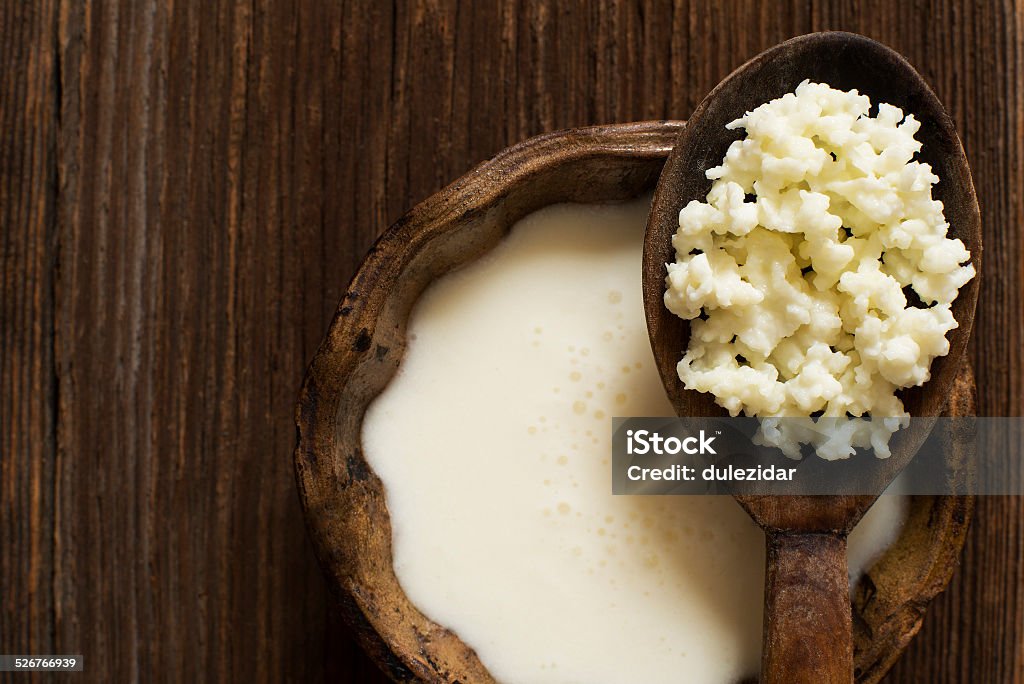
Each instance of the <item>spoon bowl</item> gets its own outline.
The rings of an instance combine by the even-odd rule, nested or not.
[[[730,144],[746,135],[743,130],[727,130],[725,125],[760,105],[793,91],[804,79],[821,82],[844,91],[854,89],[869,96],[873,104],[889,103],[914,116],[922,123],[916,138],[923,143],[917,159],[929,164],[940,180],[932,195],[943,203],[950,236],[961,239],[971,253],[971,261],[980,274],[981,258],[980,214],[967,161],[953,123],[935,95],[914,68],[894,51],[866,37],[842,32],[825,32],[798,37],[763,52],[734,71],[699,104],[680,133],[659,180],[648,221],[643,255],[643,294],[649,334],[658,370],[669,398],[680,416],[725,416],[727,411],[715,404],[711,395],[685,389],[675,369],[689,342],[690,324],[665,309],[665,265],[675,259],[671,238],[678,228],[679,210],[692,200],[704,200],[711,186],[705,171],[721,163]],[[876,495],[811,497],[741,496],[736,499],[766,532],[768,545],[766,582],[765,637],[762,677],[767,682],[852,682],[851,622],[846,569],[846,536],[873,502]],[[962,288],[951,309],[959,327],[949,334],[950,353],[933,361],[929,383],[900,392],[906,409],[915,418],[941,415],[960,369],[973,321],[979,285],[977,276]],[[911,458],[927,434],[930,425],[918,423],[894,436],[888,471],[893,478]]]

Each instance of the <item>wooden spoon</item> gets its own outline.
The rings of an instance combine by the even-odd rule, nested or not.
[[[868,38],[850,33],[830,32],[801,36],[765,51],[733,72],[700,103],[683,129],[660,177],[648,222],[644,248],[643,287],[648,329],[659,372],[669,397],[680,416],[726,416],[710,395],[684,389],[675,369],[689,341],[689,324],[664,308],[665,264],[675,259],[670,237],[677,231],[679,210],[692,199],[704,200],[711,184],[704,172],[721,162],[730,143],[746,135],[743,130],[730,131],[724,126],[759,105],[793,91],[806,78],[844,90],[855,89],[871,98],[873,104],[888,102],[921,121],[919,160],[929,163],[940,179],[932,195],[943,202],[951,236],[961,239],[971,252],[973,264],[980,274],[981,256],[980,216],[967,161],[952,121],[921,76],[897,53]],[[854,676],[845,538],[877,496],[737,496],[740,503],[767,534],[767,560],[762,681],[784,684],[851,682]],[[959,327],[950,334],[950,354],[933,361],[929,383],[902,392],[903,403],[912,416],[938,416],[946,403],[961,363],[973,321],[979,283],[977,276],[962,288],[952,308]],[[910,459],[928,430],[903,430],[893,440],[890,473],[894,476]]]

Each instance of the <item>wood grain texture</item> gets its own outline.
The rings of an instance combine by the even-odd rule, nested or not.
[[[55,228],[57,104],[53,96],[57,75],[54,52],[56,7],[52,1],[35,4],[4,4],[0,9],[0,66],[3,74],[0,89],[0,128],[4,137],[0,149],[0,391],[0,653],[13,653],[14,646],[29,652],[51,653],[55,646],[53,628],[58,600],[50,581],[54,568],[55,497],[54,493],[56,376],[53,350],[54,330]]]
[[[977,184],[987,252],[973,345],[981,415],[1021,415],[1024,404],[1023,156],[1024,152],[1024,11],[1018,2],[814,0],[772,2],[583,2],[412,0],[389,3],[274,0],[187,2],[46,0],[0,7],[2,76],[0,375],[0,652],[82,651],[88,664],[83,680],[194,679],[383,681],[334,627],[324,639],[327,603],[322,579],[306,543],[291,471],[292,407],[299,382],[355,266],[376,235],[416,202],[512,142],[557,128],[649,118],[683,118],[730,69],[772,44],[812,29],[861,31],[903,53],[930,83],[957,123]],[[1024,499],[987,498],[980,501],[963,565],[888,682],[1020,682],[1024,674]]]
[[[147,680],[157,672],[181,681],[242,681],[316,678],[322,670],[323,593],[320,576],[307,548],[286,455],[295,436],[287,419],[312,337],[302,321],[307,306],[320,318],[319,290],[304,285],[305,258],[328,250],[317,241],[322,227],[309,216],[308,186],[320,187],[319,168],[311,176],[308,136],[321,136],[317,126],[306,121],[314,107],[298,97],[297,58],[301,17],[294,6],[255,7],[244,3],[71,3],[62,5],[59,26],[60,89],[59,238],[61,253],[57,291],[56,352],[59,383],[56,554],[53,584],[61,604],[54,629],[59,649],[85,654],[88,671],[107,681]]]
[[[761,666],[761,679],[768,684],[851,684],[854,680],[854,664],[852,642],[847,636],[851,631],[851,606],[848,597],[849,586],[846,537],[827,534],[779,534],[768,532],[765,596],[764,649]]]

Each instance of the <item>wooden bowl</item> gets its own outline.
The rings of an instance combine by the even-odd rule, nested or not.
[[[294,455],[297,481],[307,523],[321,564],[355,634],[366,650],[395,681],[492,682],[491,675],[457,635],[423,615],[402,592],[392,568],[391,529],[382,483],[363,458],[360,427],[366,408],[389,382],[404,355],[407,318],[412,306],[429,282],[490,250],[518,219],[546,205],[563,202],[622,201],[651,191],[682,124],[678,122],[647,122],[564,131],[540,136],[510,148],[415,207],[380,237],[357,272],[305,377],[297,408],[298,443]],[[886,672],[918,629],[927,603],[945,587],[958,560],[974,502],[968,497],[913,497],[907,524],[897,541],[865,575],[856,592],[853,609],[856,681],[875,682]],[[950,409],[957,413],[973,413],[973,380],[967,370],[960,376]]]

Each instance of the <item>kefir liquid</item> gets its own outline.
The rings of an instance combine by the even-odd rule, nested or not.
[[[491,254],[433,284],[414,307],[409,326],[409,345],[399,373],[365,415],[364,455],[383,482],[392,523],[395,573],[408,597],[427,617],[459,634],[499,682],[515,683],[687,682],[725,684],[759,672],[764,558],[764,536],[730,496],[625,497],[611,495],[611,416],[674,416],[659,380],[648,341],[641,297],[641,252],[648,200],[605,206],[558,205],[524,218]],[[895,537],[906,515],[903,497],[882,496],[850,538],[851,574],[859,574]]]

